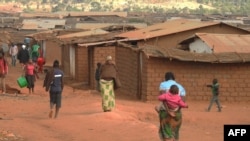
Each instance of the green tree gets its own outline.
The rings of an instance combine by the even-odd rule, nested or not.
[[[48,3],[49,0],[42,0],[42,2],[40,3],[44,4]]]
[[[65,8],[66,10],[66,5],[62,3],[59,3],[58,5],[52,8],[52,12],[63,11],[64,11]]]
[[[20,0],[20,3],[25,6],[26,6],[27,9],[29,9],[29,5],[27,4],[31,1],[29,0]]]
[[[91,2],[91,11],[100,11],[101,10],[101,6],[100,3],[96,2]]]

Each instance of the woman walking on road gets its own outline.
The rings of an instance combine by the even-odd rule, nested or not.
[[[180,108],[172,114],[173,113],[169,112],[169,109],[165,103],[164,105],[162,101],[160,104],[161,105],[156,106],[156,109],[158,112],[160,123],[159,131],[159,135],[162,140],[163,141],[178,141],[179,139],[179,132],[182,122],[182,115],[181,108]],[[165,75],[165,81],[163,81],[160,85],[160,94],[168,93],[171,87],[171,86],[175,85],[178,87],[179,93],[178,93],[182,100],[185,102],[185,97],[186,93],[184,87],[180,84],[175,81],[175,77],[173,73],[171,72],[167,72]]]
[[[104,112],[108,112],[112,111],[115,107],[115,89],[119,88],[121,86],[120,82],[118,78],[118,72],[115,64],[112,60],[112,58],[111,56],[107,56],[106,61],[101,67],[100,72],[100,86],[102,98],[102,108]]]

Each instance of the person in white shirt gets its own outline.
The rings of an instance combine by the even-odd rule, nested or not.
[[[9,51],[9,53],[11,56],[11,62],[12,66],[16,66],[17,55],[18,53],[18,49],[17,45],[12,45]]]

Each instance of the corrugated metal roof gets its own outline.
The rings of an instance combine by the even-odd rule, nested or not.
[[[38,28],[37,24],[33,23],[25,23],[27,24],[23,24],[21,29],[27,30],[30,29],[38,29]]]
[[[55,12],[58,14],[64,16],[68,16],[70,15],[71,17],[78,16],[116,16],[123,17],[127,17],[127,12]]]
[[[56,41],[59,39],[55,37],[69,34],[74,33],[81,31],[83,30],[71,29],[54,29],[52,30],[48,30],[37,32],[32,34],[28,34],[24,36],[29,37],[36,39],[34,40],[46,40],[51,39],[49,40],[53,39],[51,40],[55,39]]]
[[[57,32],[61,30],[45,30],[47,31],[42,31],[31,34],[26,35],[26,37],[30,37],[33,38],[38,41],[43,40],[49,39],[56,38]]]
[[[56,25],[59,25],[64,26],[66,21],[65,19],[24,19],[22,23],[23,24],[22,29],[54,29]]]
[[[218,53],[214,53],[210,54],[206,53],[195,53],[175,48],[166,48],[162,49],[150,46],[145,46],[139,49],[139,50],[143,51],[147,56],[152,57],[163,58],[167,58],[171,60],[189,61],[194,62],[199,62],[218,63],[239,63],[250,62],[250,53],[243,53],[227,52],[221,53],[223,52]]]
[[[203,22],[191,20],[183,19],[179,19],[177,20],[173,20],[158,24],[153,25],[139,30],[133,31],[128,32],[117,35],[116,37],[119,37],[132,39],[143,40],[155,37],[164,36],[162,35],[167,35],[180,32],[198,28],[214,25],[220,24],[220,22],[213,22],[209,21]]]
[[[58,36],[57,37],[57,38],[62,39],[68,38],[81,37],[95,35],[100,35],[110,33],[101,29],[96,29],[94,30],[86,31],[75,33],[69,34]]]
[[[97,42],[108,42],[116,39],[113,37],[118,34],[115,32],[108,32],[110,33],[102,34],[98,34],[86,36],[82,37],[83,36],[76,37],[72,36],[67,38],[60,39],[59,42],[61,44],[89,44],[87,43],[97,44],[95,43],[100,44]]]
[[[87,43],[79,43],[78,46],[81,47],[87,47],[99,45],[111,43],[118,43],[123,44],[120,42],[129,41],[128,39],[124,39],[118,40],[115,39],[113,40],[99,41]]]
[[[91,29],[95,29],[107,27],[113,25],[110,23],[76,23],[75,28],[82,29],[87,29],[85,30],[89,29],[87,30]]]
[[[92,29],[103,28],[115,25],[119,25],[122,26],[120,25],[128,26],[126,25],[133,26],[138,29],[141,29],[147,27],[147,24],[143,23],[126,23],[124,24],[120,23],[122,24],[116,23],[77,23],[75,26],[75,28],[82,29]]]
[[[245,53],[250,53],[250,34],[248,35],[230,34],[219,34],[201,33],[197,33],[196,36],[200,38],[203,41],[212,49],[214,53],[223,53],[228,52]]]
[[[27,18],[33,18],[40,17],[47,18],[45,17],[50,18],[61,18],[59,14],[54,13],[44,12],[40,13],[36,12],[34,13],[22,13],[21,12],[20,17]]]

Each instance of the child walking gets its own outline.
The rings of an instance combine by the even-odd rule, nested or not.
[[[221,112],[221,107],[219,99],[218,95],[219,97],[219,84],[217,79],[216,78],[214,79],[213,80],[211,85],[207,85],[207,87],[210,87],[212,91],[212,97],[209,105],[207,110],[208,112],[210,111],[212,106],[214,102],[217,104],[218,112]]]
[[[24,66],[24,71],[26,79],[28,83],[27,87],[29,90],[29,94],[34,93],[35,80],[36,80],[37,73],[35,64],[33,63],[31,59],[30,59],[28,63]]]

